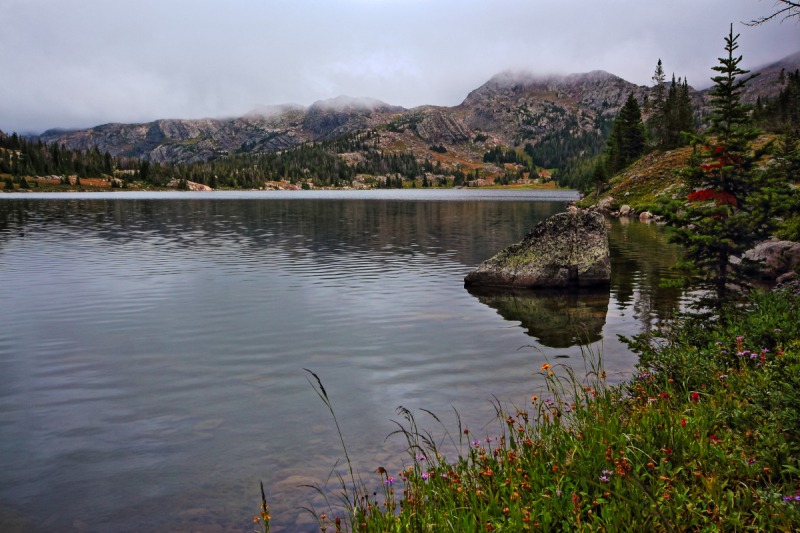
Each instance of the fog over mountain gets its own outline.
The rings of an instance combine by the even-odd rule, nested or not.
[[[147,122],[162,118],[186,119],[239,117],[255,109],[293,102],[304,107],[342,95],[371,98],[407,109],[425,104],[455,107],[473,89],[495,74],[507,70],[525,70],[547,75],[603,70],[640,85],[648,84],[657,59],[662,58],[667,73],[687,76],[695,88],[707,86],[730,23],[741,33],[740,50],[748,67],[764,66],[800,48],[800,27],[791,21],[750,28],[740,24],[769,12],[773,6],[768,0],[681,0],[654,2],[627,0],[557,2],[505,0],[486,2],[475,0],[358,0],[281,2],[158,0],[136,0],[63,2],[59,0],[0,0],[5,29],[0,34],[0,130],[30,133],[52,128],[84,128],[106,123]]]

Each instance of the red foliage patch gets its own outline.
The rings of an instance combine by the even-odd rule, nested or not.
[[[687,196],[687,200],[692,202],[697,201],[707,201],[714,200],[716,205],[716,206],[727,205],[735,207],[738,205],[736,198],[731,194],[726,192],[714,190],[709,188],[696,191]]]

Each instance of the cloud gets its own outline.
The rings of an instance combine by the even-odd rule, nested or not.
[[[800,50],[800,28],[791,22],[749,28],[739,24],[770,11],[771,3],[751,0],[679,0],[655,2],[636,0],[574,0],[570,3],[539,0],[227,0],[134,0],[64,2],[60,0],[0,0],[5,29],[0,34],[0,130],[36,131],[51,127],[84,127],[111,121],[144,121],[167,117],[193,118],[240,115],[257,106],[295,102],[304,105],[343,94],[375,98],[408,107],[424,104],[457,105],[470,91],[501,70],[514,69],[545,73],[567,73],[603,69],[640,84],[648,84],[657,60],[661,57],[668,73],[688,77],[693,86],[707,86],[730,23],[742,34],[740,50],[751,68]]]

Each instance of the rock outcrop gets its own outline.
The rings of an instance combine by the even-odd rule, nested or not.
[[[800,272],[800,243],[789,241],[771,240],[762,242],[744,254],[743,258],[749,261],[753,261],[759,264],[760,273],[763,278],[769,280],[775,280],[782,275],[791,272]]]
[[[510,246],[483,263],[465,277],[465,285],[512,288],[546,288],[587,287],[607,285],[610,281],[610,266],[608,237],[604,219],[600,213],[577,209],[570,212],[557,214],[540,223],[519,243]]]

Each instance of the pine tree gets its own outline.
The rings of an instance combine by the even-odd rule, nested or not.
[[[654,146],[660,146],[664,144],[666,124],[665,108],[666,104],[666,97],[665,74],[663,68],[661,59],[659,59],[652,79],[653,85],[649,95],[650,115],[647,124],[652,142]]]
[[[646,137],[640,109],[637,100],[631,93],[614,121],[607,145],[606,157],[608,173],[613,175],[626,167],[641,156],[646,148]]]
[[[739,67],[741,56],[735,57],[738,35],[733,36],[732,25],[729,36],[725,38],[727,57],[720,58],[720,65],[712,68],[720,74],[713,77],[711,126],[708,131],[708,137],[694,139],[692,165],[683,172],[685,183],[691,188],[680,215],[675,217],[673,239],[685,246],[686,251],[693,273],[711,284],[718,302],[727,298],[727,283],[736,280],[736,272],[732,271],[731,257],[740,255],[770,230],[772,218],[768,207],[763,200],[767,191],[763,173],[758,171],[756,163],[761,154],[753,152],[752,141],[758,133],[751,125],[747,108],[741,104],[741,94],[746,82],[753,77],[741,79],[747,72]]]

